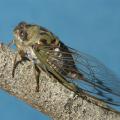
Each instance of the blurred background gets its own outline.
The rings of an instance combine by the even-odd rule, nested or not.
[[[13,38],[12,31],[13,29],[19,22],[24,21],[32,23],[38,24],[47,28],[57,35],[61,40],[69,46],[92,55],[96,57],[100,60],[116,73],[120,78],[120,52],[119,54],[120,46],[120,0],[1,0],[0,3],[0,42],[8,43]],[[34,109],[29,106],[23,102],[9,95],[5,92],[1,90],[0,93],[0,120],[50,120],[50,118]]]

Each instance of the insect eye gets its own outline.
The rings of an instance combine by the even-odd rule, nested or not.
[[[19,34],[21,39],[23,40],[27,40],[27,32],[25,30],[21,30]]]

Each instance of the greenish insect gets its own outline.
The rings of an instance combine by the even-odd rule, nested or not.
[[[37,84],[36,87],[36,92],[39,92],[39,81],[40,73],[41,69],[47,73],[49,75],[51,75],[55,77],[59,82],[72,91],[77,94],[80,95],[86,94],[92,97],[102,101],[107,104],[116,106],[120,106],[120,80],[115,76],[113,72],[106,67],[100,62],[95,58],[91,56],[81,52],[73,49],[69,47],[59,40],[59,38],[57,37],[51,32],[45,28],[37,25],[25,23],[26,22],[20,22],[15,28],[13,32],[14,32],[14,38],[13,42],[16,46],[18,52],[21,57],[21,61],[26,59],[32,61],[34,65]],[[15,58],[13,73],[13,77],[14,75],[15,69],[18,63]]]

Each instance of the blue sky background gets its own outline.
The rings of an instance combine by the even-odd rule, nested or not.
[[[120,52],[119,54],[120,48],[120,0],[1,0],[0,3],[0,41],[4,41],[6,43],[13,38],[12,31],[15,26],[21,21],[26,21],[31,23],[35,23],[46,27],[52,31],[64,42],[68,45],[74,48],[90,54],[98,58],[116,73],[120,78]],[[3,120],[47,120],[51,118],[49,118],[30,107],[23,102],[9,95],[3,91],[0,91],[0,119]]]

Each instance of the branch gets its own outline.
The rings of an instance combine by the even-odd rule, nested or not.
[[[77,98],[72,97],[73,93],[62,85],[54,78],[50,78],[43,72],[41,73],[40,82],[40,88],[39,92],[35,92],[36,84],[35,76],[34,75],[33,68],[30,62],[22,62],[24,63],[18,65],[15,72],[15,76],[13,79],[12,77],[13,61],[15,56],[15,52],[14,52],[5,46],[0,46],[0,88],[8,92],[12,95],[24,101],[30,105],[38,110],[43,112],[51,117],[55,120],[104,120],[119,120],[120,118],[120,114],[104,109],[98,106],[97,106],[91,102],[89,102],[80,97],[75,97]],[[88,99],[92,100],[91,98]],[[19,56],[18,59],[19,61]]]

